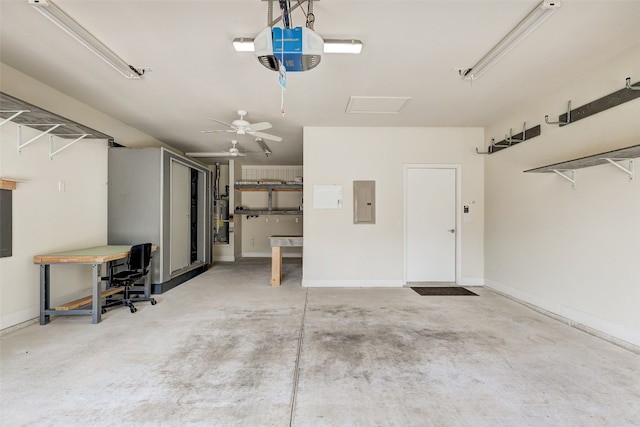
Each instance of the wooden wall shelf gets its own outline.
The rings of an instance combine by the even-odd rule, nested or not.
[[[605,164],[611,164],[629,175],[629,180],[633,180],[634,173],[633,166],[633,159],[640,157],[640,145],[637,145],[628,147],[579,158],[524,171],[526,173],[556,173],[572,183],[575,188],[575,170]],[[629,161],[627,169],[618,162]],[[571,172],[571,176],[566,174],[567,171]]]
[[[15,190],[16,188],[16,181],[5,179],[0,178],[0,189],[3,190]]]

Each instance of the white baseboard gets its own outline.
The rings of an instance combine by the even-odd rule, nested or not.
[[[459,284],[462,286],[484,286],[485,284],[485,279],[483,278],[469,277],[464,277],[460,279]]]
[[[401,280],[326,280],[302,279],[302,287],[355,287],[359,288],[390,287],[403,287],[403,284]]]
[[[35,309],[29,308],[0,317],[0,336],[31,324],[39,322],[39,308]]]
[[[519,289],[513,288],[491,280],[485,279],[485,287],[524,304],[535,310],[578,329],[626,348],[633,352],[640,353],[640,332],[573,309],[565,306],[528,293]]]
[[[214,263],[217,262],[235,262],[236,260],[235,256],[233,255],[222,255],[220,256],[215,256],[214,259]]]

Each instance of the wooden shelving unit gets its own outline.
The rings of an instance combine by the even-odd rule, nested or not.
[[[300,192],[303,190],[303,185],[286,183],[278,184],[261,183],[249,184],[245,183],[241,184],[236,183],[234,188],[238,191],[255,191],[268,192],[268,206],[264,209],[235,209],[235,213],[241,215],[255,216],[260,215],[302,215],[302,210],[289,208],[287,209],[279,209],[273,208],[273,192],[287,191]]]

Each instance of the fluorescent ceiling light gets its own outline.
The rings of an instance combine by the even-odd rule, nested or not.
[[[333,39],[324,39],[324,53],[345,53],[358,54],[361,52],[363,44],[360,40],[350,39],[341,40]],[[254,52],[254,39],[241,37],[243,38],[237,38],[233,40],[233,46],[236,51],[241,52]]]
[[[255,49],[254,44],[254,40],[251,38],[237,38],[233,40],[233,46],[236,51],[241,52],[253,52]]]
[[[556,1],[544,0],[535,8],[515,27],[497,44],[482,58],[472,67],[465,70],[460,70],[460,75],[467,80],[474,80],[478,78],[492,66],[496,63],[525,38],[530,33],[541,24],[557,9],[561,6],[560,1]]]
[[[363,44],[360,40],[351,39],[347,40],[325,39],[324,42],[324,53],[343,53],[358,54],[361,52]]]
[[[55,24],[105,62],[125,77],[131,79],[140,79],[144,72],[130,65],[111,50],[50,0],[29,0],[29,4],[35,9]]]

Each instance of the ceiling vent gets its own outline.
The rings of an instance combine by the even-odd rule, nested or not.
[[[350,96],[346,109],[346,113],[381,114],[390,114],[399,113],[409,102],[413,98],[409,97],[399,97],[377,96]]]

